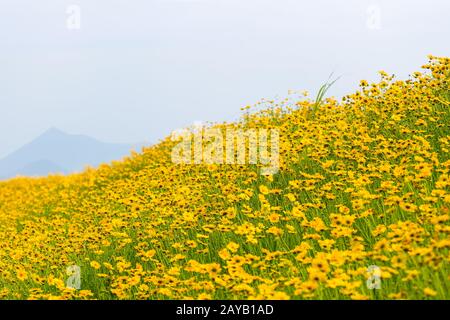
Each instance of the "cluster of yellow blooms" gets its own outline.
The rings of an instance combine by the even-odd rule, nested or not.
[[[265,100],[255,106],[259,111],[246,111],[240,122],[215,125],[219,128],[255,128],[278,129],[280,136],[280,171],[272,175],[260,175],[260,165],[239,165],[173,164],[170,155],[175,142],[168,138],[160,143],[122,160],[77,174],[42,178],[18,178],[0,183],[0,298],[7,299],[426,299],[450,299],[450,171],[450,58],[430,57],[423,73],[415,72],[408,80],[400,81],[382,71],[380,83],[372,84],[362,81],[360,90],[340,101],[330,98],[316,102],[293,94],[283,100]],[[67,266],[79,265],[81,285],[78,290],[67,285]],[[366,282],[375,276],[379,278],[379,288],[369,287]],[[376,266],[377,274],[370,274],[370,266]]]

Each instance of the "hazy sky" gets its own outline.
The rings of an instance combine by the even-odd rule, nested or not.
[[[359,79],[375,80],[380,69],[405,77],[425,63],[427,54],[450,56],[450,0],[432,1],[395,0],[379,1],[349,0],[335,1],[263,0],[0,0],[0,157],[28,142],[53,125],[70,133],[86,134],[107,142],[129,142],[156,141],[175,129],[197,121],[233,120],[239,116],[241,107],[265,97],[284,96],[289,89],[305,89],[315,92],[331,73],[342,76],[332,89],[331,94],[340,95],[354,91]],[[81,29],[67,29],[67,19],[75,16],[66,12],[69,5],[78,5],[81,10]]]

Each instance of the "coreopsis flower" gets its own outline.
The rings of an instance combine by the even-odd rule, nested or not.
[[[270,191],[267,186],[263,185],[261,185],[260,187],[259,185],[259,190],[261,194],[265,195],[269,194]]]
[[[18,280],[20,281],[24,281],[28,279],[28,276],[26,271],[22,269],[20,269],[16,271],[16,275]]]
[[[426,296],[428,296],[432,297],[437,295],[437,292],[436,291],[432,289],[427,287],[427,289],[426,287],[423,291]]]

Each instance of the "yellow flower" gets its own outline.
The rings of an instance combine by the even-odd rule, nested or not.
[[[265,185],[260,185],[259,188],[260,193],[264,195],[270,194],[269,193],[270,191],[269,190]]]
[[[217,263],[207,264],[207,269],[208,273],[212,276],[216,276],[221,271],[221,267],[220,264]]]
[[[290,225],[286,225],[286,230],[287,228],[288,233],[294,234],[298,232],[297,231],[294,226]]]
[[[290,200],[288,201],[295,202],[296,200],[296,198],[294,194],[290,193],[289,193],[285,195],[287,196],[286,197]]]
[[[199,300],[212,300],[212,298],[210,294],[205,293],[201,293],[197,298]]]
[[[401,204],[400,202],[400,207],[404,210],[410,212],[415,212],[417,210],[417,206],[413,204],[409,203],[406,203],[402,202]]]
[[[326,239],[324,240],[320,240],[318,241],[320,246],[324,249],[327,250],[331,249],[331,248],[335,242],[335,240],[330,239]]]
[[[267,233],[273,234],[273,235],[277,236],[281,236],[283,234],[283,230],[277,227],[269,227],[271,228],[267,229]]]
[[[228,250],[229,250],[233,253],[237,252],[237,251],[239,248],[239,244],[238,244],[234,242],[231,242],[226,246]]]
[[[227,249],[223,249],[221,250],[220,250],[218,254],[221,259],[226,260],[230,259],[231,255],[229,251]]]
[[[157,252],[153,249],[146,251],[141,255],[147,259],[150,259],[154,257],[156,253]]]
[[[23,281],[29,278],[28,277],[28,276],[26,271],[22,269],[18,269],[16,272],[17,279],[21,281]]]
[[[270,295],[270,299],[273,300],[289,300],[290,298],[290,296],[286,293],[281,291],[277,291]]]
[[[93,296],[93,293],[89,290],[80,290],[78,293],[78,297],[82,298],[86,297],[90,297]]]
[[[423,290],[425,295],[428,296],[433,297],[431,296],[436,296],[437,294],[438,293],[434,290],[428,287],[427,287]]]
[[[271,223],[275,223],[279,221],[280,219],[280,215],[276,213],[273,213],[269,215],[268,219]]]
[[[226,212],[226,217],[229,219],[234,219],[236,216],[236,210],[233,208],[229,208]]]

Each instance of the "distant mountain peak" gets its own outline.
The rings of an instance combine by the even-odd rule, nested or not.
[[[64,133],[64,132],[56,127],[51,127],[45,131],[48,133]]]
[[[43,132],[38,138],[40,137],[51,136],[65,136],[70,135],[65,132],[55,127],[50,127],[50,128]]]
[[[52,127],[48,128],[46,131],[45,130],[43,134],[66,134],[66,133],[56,127]]]

